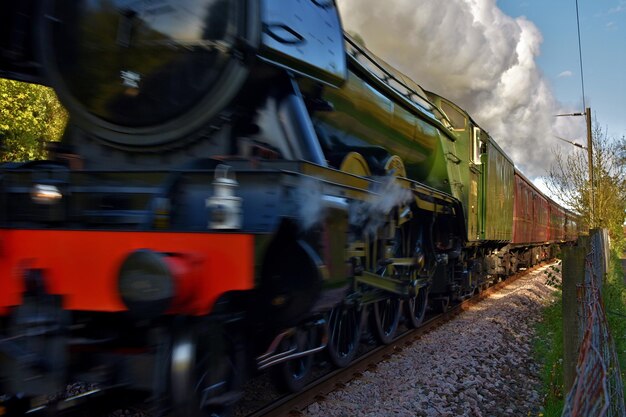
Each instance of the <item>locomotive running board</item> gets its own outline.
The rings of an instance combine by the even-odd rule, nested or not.
[[[401,187],[411,190],[415,198],[416,203],[421,209],[437,213],[446,214],[458,214],[455,208],[460,206],[460,202],[452,196],[429,186],[403,177],[395,177],[395,179]],[[338,184],[347,187],[358,190],[369,191],[372,183],[379,181],[382,177],[376,177],[370,178],[358,176],[326,167],[319,166],[309,162],[302,161],[298,161],[298,172]]]

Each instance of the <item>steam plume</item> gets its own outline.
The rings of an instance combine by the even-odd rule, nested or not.
[[[374,177],[374,182],[368,199],[364,201],[355,201],[351,211],[349,221],[354,230],[359,230],[362,235],[375,235],[379,228],[384,225],[388,215],[394,207],[399,207],[411,201],[413,196],[409,190],[400,186],[394,176],[386,176],[382,177]]]
[[[491,134],[526,175],[532,178],[546,174],[552,162],[552,150],[555,146],[554,134],[566,137],[578,137],[584,130],[584,121],[553,117],[559,113],[573,111],[564,108],[554,97],[546,80],[537,66],[536,59],[539,54],[542,35],[534,24],[524,17],[513,18],[504,14],[497,6],[495,0],[386,0],[338,0],[345,28],[362,36],[368,48],[413,79],[424,88],[435,92],[453,101],[469,112],[476,121]]]
[[[359,238],[363,235],[373,235],[384,225],[388,215],[392,209],[399,207],[412,201],[413,196],[410,190],[399,185],[394,176],[386,176],[382,177],[373,177],[373,182],[367,199],[350,201],[352,205],[349,211],[349,222],[354,231],[359,231]],[[322,184],[317,180],[310,178],[303,178],[296,189],[296,199],[298,206],[298,219],[302,231],[306,232],[323,221],[326,215],[329,202],[324,194]]]

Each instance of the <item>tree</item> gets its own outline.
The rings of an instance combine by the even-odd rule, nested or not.
[[[622,136],[618,143],[618,157],[621,164],[626,166],[626,136]]]
[[[68,116],[66,111],[59,102],[54,92],[49,88],[39,85],[23,83],[6,79],[0,79],[0,139],[2,148],[0,152],[0,162],[21,161],[45,158],[45,146],[47,142],[59,140],[65,128]]]
[[[594,184],[593,191],[593,218],[591,207],[588,159],[587,152],[574,152],[566,155],[554,149],[555,162],[551,168],[547,180],[547,188],[555,195],[568,207],[580,216],[580,223],[579,228],[583,230],[590,228],[608,228],[611,237],[617,240],[623,240],[623,224],[625,216],[626,204],[626,166],[624,162],[626,155],[626,140],[622,139],[617,141],[612,138],[595,121],[592,131]]]

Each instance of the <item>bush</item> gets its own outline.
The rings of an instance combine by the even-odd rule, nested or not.
[[[0,138],[2,149],[0,156],[0,162],[15,161],[22,161],[45,158],[45,146],[47,142],[59,140],[65,128],[68,116],[66,111],[61,105],[52,89],[39,85],[31,84],[5,79],[0,79]]]

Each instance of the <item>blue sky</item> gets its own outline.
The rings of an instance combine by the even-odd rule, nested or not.
[[[579,0],[580,26],[581,32],[586,105],[592,109],[593,116],[603,128],[608,128],[609,135],[618,138],[626,135],[626,0]],[[510,16],[515,18],[524,16],[538,27],[542,35],[541,53],[537,58],[537,62],[549,82],[556,99],[566,106],[582,109],[582,100],[580,70],[576,20],[576,0],[497,0],[497,6]],[[580,137],[571,139],[583,139],[586,132],[581,132]]]

